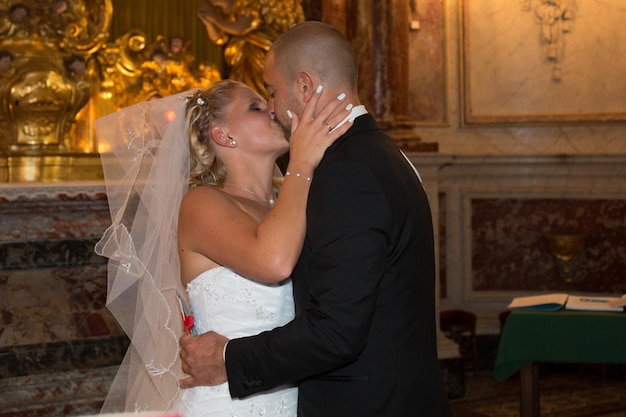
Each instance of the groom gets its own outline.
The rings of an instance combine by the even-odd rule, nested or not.
[[[243,397],[290,382],[299,382],[299,416],[334,417],[398,416],[446,417],[451,415],[436,353],[435,269],[432,221],[427,197],[412,167],[391,139],[378,128],[373,118],[360,103],[357,90],[357,61],[349,41],[334,28],[323,23],[310,21],[294,27],[276,39],[266,58],[264,79],[269,95],[269,108],[288,133],[290,124],[287,109],[299,115],[319,84],[325,87],[318,105],[323,106],[342,92],[346,93],[345,102],[356,104],[350,117],[355,118],[354,125],[330,147],[314,173],[307,206],[307,234],[299,261],[292,275],[296,305],[296,318],[285,326],[251,337],[229,340],[213,332],[195,337],[183,336],[180,341],[183,370],[191,376],[181,381],[182,388],[228,382],[232,397]]]

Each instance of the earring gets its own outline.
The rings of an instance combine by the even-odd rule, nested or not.
[[[230,145],[235,146],[237,144],[236,140],[235,140],[230,136],[229,135],[227,136],[230,140]]]

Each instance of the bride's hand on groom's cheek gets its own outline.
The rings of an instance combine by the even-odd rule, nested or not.
[[[180,380],[180,388],[191,388],[197,386],[208,386],[221,384],[227,381],[227,377],[223,355],[224,347],[228,341],[227,338],[214,332],[208,332],[198,336],[192,336],[184,335],[179,339],[180,349],[180,357],[182,361],[182,371],[189,376]]]

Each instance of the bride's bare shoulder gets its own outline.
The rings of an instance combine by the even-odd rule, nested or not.
[[[231,194],[225,191],[220,186],[197,186],[189,191],[183,198],[180,210],[180,216],[189,218],[190,220],[205,216],[210,212],[213,219],[220,222],[233,220],[242,221],[249,216],[257,222],[265,216],[267,209],[249,198]]]
[[[191,189],[183,196],[182,203],[183,205],[187,204],[191,204],[197,202],[202,202],[206,203],[207,200],[218,201],[225,201],[229,200],[228,196],[222,189],[217,186],[208,185],[206,186],[197,186]]]
[[[183,197],[180,209],[181,214],[190,215],[196,213],[204,213],[208,210],[214,211],[225,207],[232,206],[232,201],[227,194],[217,187],[213,186],[197,186],[188,191]]]

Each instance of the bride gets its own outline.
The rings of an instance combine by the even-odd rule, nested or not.
[[[294,317],[293,296],[289,276],[301,249],[304,237],[306,200],[313,171],[328,146],[349,128],[349,122],[329,133],[329,126],[335,126],[349,114],[350,106],[341,105],[342,96],[321,110],[315,110],[322,87],[307,105],[301,121],[295,114],[289,143],[285,138],[285,133],[268,110],[266,101],[250,88],[236,81],[222,80],[210,87],[132,106],[98,120],[96,126],[112,220],[112,224],[96,246],[96,253],[110,258],[107,305],[132,341],[101,412],[138,411],[178,411],[187,417],[214,416],[296,416],[297,387],[286,386],[240,400],[231,398],[227,384],[180,390],[177,381],[184,376],[180,370],[178,339],[183,331],[183,317],[186,331],[197,334],[212,330],[231,338],[253,335],[287,323]],[[275,179],[275,159],[290,150],[290,159],[284,178]]]

